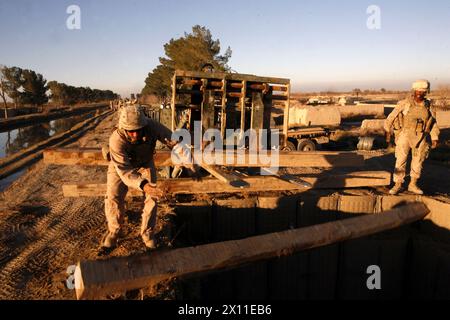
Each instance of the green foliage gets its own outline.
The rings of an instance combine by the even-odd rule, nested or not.
[[[42,105],[48,102],[48,98],[46,94],[47,89],[46,82],[42,75],[35,72],[31,70],[22,70],[22,87],[23,91],[19,94],[19,100],[21,104]]]
[[[178,69],[193,71],[200,71],[203,64],[207,63],[211,63],[216,71],[229,71],[229,66],[227,65],[232,53],[229,46],[224,54],[220,55],[221,48],[219,39],[214,40],[210,31],[204,27],[197,25],[192,28],[192,33],[185,33],[183,37],[176,39],[172,39],[164,45],[166,57],[159,57],[160,64],[153,71],[149,73],[145,81],[146,84],[141,93],[144,94],[154,94],[164,99],[170,95],[171,89],[171,79],[175,70]]]
[[[19,101],[21,91],[18,90],[22,87],[23,80],[22,79],[22,69],[17,67],[6,67],[6,66],[1,69],[1,71],[4,81],[4,89],[6,93],[14,102],[16,105]]]
[[[67,105],[72,105],[78,103],[85,103],[100,102],[100,101],[117,99],[119,96],[110,90],[104,90],[92,89],[88,87],[76,87],[53,81],[48,82],[48,88],[50,89],[51,93],[50,97],[52,101],[58,104]]]
[[[50,99],[57,103],[65,105],[72,105],[78,103],[83,103],[100,102],[100,101],[117,99],[119,96],[110,90],[104,90],[92,89],[88,87],[75,87],[53,81],[47,82],[42,75],[32,70],[24,70],[18,67],[4,67],[0,67],[1,84],[1,89],[0,96],[3,92],[8,96],[17,104],[42,105],[48,102],[49,98],[46,91],[50,90]]]

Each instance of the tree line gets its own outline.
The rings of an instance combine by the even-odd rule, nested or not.
[[[26,105],[41,106],[51,100],[53,103],[67,105],[71,105],[79,103],[89,103],[117,99],[119,96],[110,90],[106,90],[92,89],[88,87],[76,87],[54,81],[48,82],[42,75],[34,71],[13,66],[14,67],[0,66],[0,93],[5,109],[7,108],[7,96],[11,99],[16,107],[20,105]]]
[[[51,92],[51,98],[54,103],[65,105],[71,105],[79,103],[85,103],[98,102],[106,100],[113,100],[118,98],[119,96],[110,90],[106,90],[92,89],[89,87],[76,87],[53,81],[48,82],[48,87]]]

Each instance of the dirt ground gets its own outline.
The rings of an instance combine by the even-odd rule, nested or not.
[[[0,299],[75,299],[75,292],[66,288],[66,268],[84,259],[103,259],[97,255],[100,241],[106,229],[103,198],[63,198],[62,185],[70,183],[106,183],[106,167],[70,166],[47,165],[39,161],[0,195]],[[143,252],[145,249],[139,235],[141,201],[137,199],[127,205],[127,217],[122,238],[118,246],[109,256],[120,256]],[[450,170],[448,166],[438,161],[431,161],[426,162],[421,183],[426,193],[437,197],[448,198],[450,187]],[[115,115],[110,115],[92,131],[71,145],[71,147],[99,147],[107,141],[116,123]],[[161,246],[167,246],[173,237],[171,209],[161,204],[158,213],[158,237]],[[151,297],[157,299],[175,299],[180,298],[173,283],[164,283],[148,292],[138,292],[128,298]],[[374,169],[392,170],[394,162],[393,154],[376,151],[367,153],[368,165]],[[371,192],[385,193],[389,190],[385,187],[374,190],[366,189],[359,192]],[[118,296],[110,298],[127,298]]]
[[[106,229],[103,198],[63,198],[62,185],[70,183],[106,183],[106,167],[67,166],[46,165],[40,160],[0,195],[0,299],[75,299],[75,292],[66,288],[66,268],[84,259],[100,259],[97,254],[100,241]],[[139,235],[141,201],[136,200],[127,204],[127,217],[123,232],[123,239],[110,256],[127,255],[146,251]],[[116,121],[115,116],[109,116],[91,132],[69,146],[74,147],[99,147],[108,140]],[[161,246],[168,242],[169,229],[162,230],[163,226],[169,228],[170,224],[166,222],[167,208],[161,207],[158,213],[158,227]]]

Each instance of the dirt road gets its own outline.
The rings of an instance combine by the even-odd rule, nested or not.
[[[43,164],[41,160],[8,188],[2,195],[0,203],[0,299],[75,299],[74,291],[66,288],[65,284],[67,267],[74,264],[79,260],[97,258],[97,249],[101,238],[106,229],[102,198],[63,198],[61,186],[65,183],[76,182],[106,183],[106,167],[56,166]],[[124,232],[125,240],[119,243],[119,247],[110,255],[124,255],[145,250],[138,233],[140,220],[139,204],[130,209]],[[76,147],[99,147],[108,140],[116,121],[115,116],[109,116],[91,132],[69,146]],[[160,210],[160,215],[164,221],[164,210]]]

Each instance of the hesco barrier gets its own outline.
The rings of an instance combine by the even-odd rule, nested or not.
[[[179,245],[189,246],[229,240],[234,240],[267,233],[314,225],[364,214],[374,214],[391,209],[406,202],[423,201],[431,211],[425,220],[375,235],[300,252],[291,256],[262,261],[232,270],[202,276],[198,278],[181,281],[184,299],[205,299],[210,300],[235,298],[240,299],[349,299],[450,298],[450,204],[424,197],[414,196],[378,196],[324,195],[313,193],[281,197],[261,196],[252,198],[203,201],[180,204],[176,208]],[[381,289],[368,289],[367,282],[372,273],[367,269],[372,265],[380,268]]]

